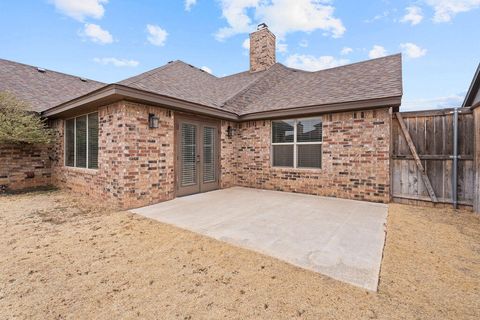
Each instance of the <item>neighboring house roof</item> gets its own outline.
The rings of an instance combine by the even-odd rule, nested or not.
[[[479,64],[476,71],[468,91],[464,101],[462,105],[462,107],[475,107],[480,106],[480,62]]]
[[[0,59],[0,92],[5,91],[9,92],[18,98],[30,104],[32,111],[41,112],[78,97],[97,89],[106,84],[99,82],[49,70],[39,68],[7,60]]]
[[[180,61],[171,62],[166,65],[116,83],[104,86],[100,82],[82,96],[71,94],[70,102],[63,98],[56,106],[44,113],[49,116],[88,104],[110,102],[114,99],[127,99],[165,105],[177,106],[183,110],[179,104],[184,104],[186,110],[233,119],[242,118],[267,117],[272,116],[272,112],[283,112],[295,114],[303,112],[311,113],[342,110],[342,108],[353,109],[400,105],[402,93],[402,75],[401,54],[371,60],[315,72],[311,72],[293,69],[277,63],[267,70],[253,73],[248,71],[220,78]],[[19,92],[28,88],[28,81],[24,82]],[[34,88],[38,84],[34,80]],[[52,78],[51,86],[55,85]],[[72,91],[79,93],[78,89]]]

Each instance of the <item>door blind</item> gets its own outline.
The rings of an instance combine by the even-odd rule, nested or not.
[[[196,159],[197,155],[196,148],[196,126],[191,124],[182,123],[181,128],[181,186],[187,186],[196,184],[197,180],[197,174]]]
[[[203,182],[211,182],[215,181],[215,128],[209,127],[204,127],[203,156]]]

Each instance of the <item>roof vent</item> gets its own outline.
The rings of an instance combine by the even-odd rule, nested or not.
[[[41,73],[45,73],[46,71],[46,69],[38,67],[37,66],[37,71]]]
[[[175,61],[168,61],[168,64],[170,64],[174,62]]]
[[[261,30],[269,27],[267,25],[266,23],[262,23],[257,26],[257,30]]]
[[[79,79],[83,82],[87,82],[87,79],[82,77]]]

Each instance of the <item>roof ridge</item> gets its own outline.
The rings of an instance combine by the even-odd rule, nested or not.
[[[250,73],[250,71],[248,70],[244,70],[246,71],[243,71],[232,74],[221,77],[217,77],[217,79],[221,80],[232,77],[237,76],[243,74]],[[266,71],[258,71],[260,72],[264,72],[269,70],[264,70]]]
[[[236,97],[246,92],[257,83],[268,75],[269,75],[272,68],[278,65],[281,66],[285,68],[286,67],[279,63],[275,63],[273,66],[263,72],[265,73],[243,87],[235,93],[230,96],[223,102],[221,106],[225,106],[228,102],[232,100]],[[244,71],[247,72],[249,71]]]
[[[180,62],[183,62],[180,60],[175,60],[163,65],[136,75],[117,82],[115,83],[129,86],[127,85],[132,85],[141,81],[151,76],[157,72]],[[137,78],[138,76],[138,79],[132,82],[127,83],[123,83],[123,82],[127,82],[128,80],[133,78]]]
[[[347,64],[329,68],[315,71],[309,71],[298,69],[287,67],[286,68],[299,71],[302,71],[306,73],[313,73],[311,74],[332,70],[349,67],[355,65],[369,63],[373,61],[383,60],[385,59],[392,58],[398,56],[402,57],[402,53],[397,53],[395,54],[389,55],[372,59],[371,59],[360,61],[355,62]]]
[[[36,69],[38,72],[38,69],[43,69],[49,72],[54,73],[61,75],[79,79],[84,79],[88,81],[96,82],[102,84],[106,84],[106,83],[96,80],[93,79],[67,73],[45,68],[24,63],[11,60],[0,58],[0,61],[4,61],[11,64],[14,64],[22,66]]]

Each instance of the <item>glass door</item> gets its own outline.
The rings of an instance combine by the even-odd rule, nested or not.
[[[186,195],[218,189],[219,184],[218,169],[219,162],[218,129],[218,124],[197,120],[193,120],[180,118],[176,123],[176,153],[176,172],[177,196]]]

